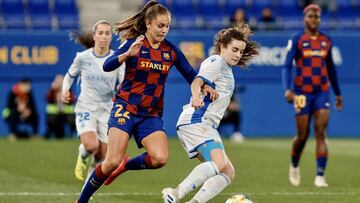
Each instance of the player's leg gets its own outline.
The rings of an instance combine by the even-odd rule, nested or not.
[[[104,182],[117,167],[120,163],[124,157],[126,149],[128,144],[129,138],[129,134],[122,130],[118,129],[112,126],[109,130],[109,141],[107,149],[106,156],[104,162],[97,166],[95,170],[91,175],[87,181],[82,191],[78,200],[78,203],[87,203],[93,194]]]
[[[97,132],[97,126],[96,119],[94,113],[86,109],[81,106],[78,106],[76,114],[76,127],[77,131],[80,136],[80,140],[81,144],[79,146],[79,151],[77,161],[75,168],[75,175],[78,180],[84,181],[86,177],[87,172],[87,168],[90,160],[90,155],[96,152],[98,147]]]
[[[314,182],[315,186],[320,187],[327,187],[328,185],[326,182],[324,174],[327,163],[328,152],[327,141],[327,136],[326,131],[329,119],[330,112],[329,108],[330,104],[329,94],[326,92],[322,93],[319,93],[316,98],[314,108],[315,109],[314,116],[315,140],[316,138],[316,152],[317,172],[316,177]]]
[[[76,178],[83,181],[86,177],[88,165],[90,160],[90,155],[97,152],[98,144],[99,146],[98,141],[96,137],[96,132],[94,131],[89,131],[81,133],[80,135],[80,139],[81,143],[79,146],[79,152],[76,165],[75,168],[75,174]]]
[[[290,183],[294,186],[299,186],[301,181],[300,172],[299,162],[304,148],[310,132],[311,110],[312,95],[308,94],[299,94],[295,96],[294,106],[296,114],[296,121],[297,135],[294,139],[291,152],[291,161],[289,171],[289,179]]]
[[[99,141],[99,146],[97,151],[93,156],[93,158],[89,166],[88,173],[87,171],[87,176],[86,180],[88,179],[95,169],[97,165],[101,164],[104,161],[106,153],[107,147],[107,143],[102,143],[104,142]]]
[[[310,117],[309,113],[304,115],[297,115],[296,117],[297,135],[294,140],[293,142],[291,154],[291,160],[289,172],[289,179],[290,183],[294,186],[299,186],[301,180],[299,163],[301,156],[310,132]]]
[[[232,164],[226,155],[224,151],[220,152],[216,152],[214,149],[212,153],[222,153],[226,156],[224,156],[225,160],[224,160],[226,165],[225,166],[218,174],[206,180],[200,190],[196,193],[194,197],[192,198],[193,202],[206,202],[213,198],[226,188],[233,181],[235,177],[235,172],[234,168]],[[221,156],[216,157],[221,159]],[[216,160],[214,160],[215,162],[216,164]],[[216,156],[211,156],[214,157]]]
[[[95,167],[99,164],[105,159],[107,147],[108,140],[107,129],[108,131],[108,126],[106,121],[108,118],[109,112],[96,112],[97,116],[97,135],[98,147],[96,153],[94,153],[92,161],[90,164],[87,174],[87,180],[89,177],[95,169]]]
[[[320,187],[327,187],[328,185],[326,182],[325,177],[324,175],[327,163],[328,153],[326,134],[326,130],[329,117],[329,110],[327,109],[319,109],[321,110],[317,110],[314,114],[315,135],[316,143],[316,150],[317,170],[316,177],[314,182],[315,186]]]

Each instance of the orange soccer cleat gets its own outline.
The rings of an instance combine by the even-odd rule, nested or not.
[[[130,157],[126,155],[125,156],[123,160],[119,165],[106,180],[105,179],[104,185],[108,185],[112,183],[119,175],[127,171],[127,169],[125,167],[126,163],[130,160]]]

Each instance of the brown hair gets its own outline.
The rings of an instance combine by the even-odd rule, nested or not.
[[[98,20],[93,26],[92,31],[84,32],[71,32],[69,36],[70,36],[70,40],[72,40],[82,45],[86,48],[90,48],[94,47],[95,43],[94,39],[93,41],[93,36],[96,31],[97,27],[101,24],[105,24],[111,26],[111,25],[108,21],[104,20]]]
[[[158,14],[166,14],[170,16],[171,16],[171,14],[166,7],[155,1],[152,0],[145,4],[141,11],[123,21],[118,21],[120,22],[115,23],[115,33],[119,35],[121,40],[125,40],[144,34],[147,30],[146,24],[146,20],[152,20],[156,18]]]
[[[242,67],[246,67],[249,63],[255,56],[259,55],[259,46],[255,41],[249,40],[249,36],[253,33],[252,32],[249,25],[243,22],[244,23],[240,23],[236,24],[233,28],[222,29],[224,30],[219,31],[215,37],[214,42],[214,53],[216,54],[220,54],[222,44],[225,48],[226,47],[235,39],[236,40],[244,41],[246,45],[242,57],[237,65],[238,65]]]

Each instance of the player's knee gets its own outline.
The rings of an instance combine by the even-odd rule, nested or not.
[[[85,149],[87,153],[92,154],[97,152],[98,147],[98,143],[96,142],[84,142],[83,144]]]
[[[219,160],[215,161],[215,163],[217,167],[219,172],[222,172],[226,170],[227,166],[227,164],[225,160]]]
[[[168,161],[168,157],[167,154],[163,154],[159,153],[157,154],[156,154],[152,156],[151,157],[151,161],[154,168],[160,168],[166,165],[167,161]]]

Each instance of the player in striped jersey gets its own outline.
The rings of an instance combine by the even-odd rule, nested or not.
[[[188,83],[192,82],[196,74],[182,52],[165,38],[169,30],[171,20],[171,16],[167,8],[155,1],[149,1],[140,12],[129,18],[121,22],[117,23],[116,31],[121,35],[121,39],[126,40],[119,48],[105,63],[103,67],[105,71],[112,71],[122,64],[126,64],[125,78],[115,97],[112,111],[108,122],[109,126],[108,134],[109,136],[109,143],[105,160],[104,162],[97,166],[95,171],[90,177],[80,195],[78,202],[87,202],[94,192],[104,183],[109,184],[119,175],[128,170],[156,169],[162,167],[167,163],[168,157],[168,147],[167,136],[163,126],[162,118],[164,102],[164,90],[167,77],[171,67],[174,65],[187,81]],[[129,139],[133,136],[139,148],[145,147],[146,152],[138,156],[131,159],[124,155],[129,141]],[[213,99],[216,97],[216,93],[210,88],[204,90],[208,91]]]
[[[332,57],[332,49],[333,45],[331,39],[325,34],[319,31],[321,16],[321,10],[319,6],[315,4],[311,4],[304,9],[304,15],[305,31],[295,35],[289,40],[287,49],[288,51],[283,72],[283,83],[285,91],[284,96],[287,101],[294,104],[296,113],[297,135],[293,143],[289,173],[289,179],[291,184],[295,186],[300,186],[300,173],[299,162],[302,151],[309,136],[311,118],[314,118],[316,146],[316,154],[317,170],[314,184],[318,187],[328,187],[324,174],[327,162],[328,153],[326,135],[326,130],[329,118],[330,97],[329,84],[329,80],[334,91],[336,100],[335,107],[340,110],[342,107],[342,98],[337,78],[337,74]],[[296,74],[293,88],[291,84],[291,72],[293,60],[296,62]]]
[[[87,169],[91,155],[95,155],[89,169],[88,174],[91,174],[97,164],[104,160],[108,141],[107,134],[107,121],[112,105],[112,98],[114,97],[116,81],[122,82],[124,75],[124,67],[111,72],[104,72],[102,68],[104,62],[114,51],[110,49],[110,43],[112,39],[112,28],[110,23],[104,20],[99,20],[93,27],[92,32],[81,34],[79,33],[74,36],[76,41],[86,47],[87,49],[77,54],[64,78],[62,92],[62,100],[67,104],[71,99],[69,91],[74,81],[75,76],[79,78],[81,92],[77,100],[75,108],[76,118],[76,127],[79,135],[81,143],[79,147],[79,153],[75,169],[75,174],[76,178],[83,181],[87,175]]]
[[[250,34],[250,27],[246,24],[241,24],[236,27],[221,30],[215,37],[215,54],[206,59],[201,65],[200,70],[196,78],[192,83],[191,88],[192,97],[189,104],[185,105],[177,123],[177,133],[182,145],[190,158],[198,158],[202,163],[196,166],[186,178],[174,189],[170,188],[166,188],[162,190],[164,203],[177,203],[187,194],[202,184],[201,188],[189,202],[192,203],[200,203],[207,202],[218,194],[235,179],[235,172],[232,164],[225,152],[223,144],[217,128],[230,102],[234,90],[235,84],[232,67],[237,66],[246,66],[258,53],[258,47],[256,43],[248,38]],[[210,85],[218,91],[219,95],[217,101],[212,101],[208,96],[201,93],[200,87],[205,83]]]

